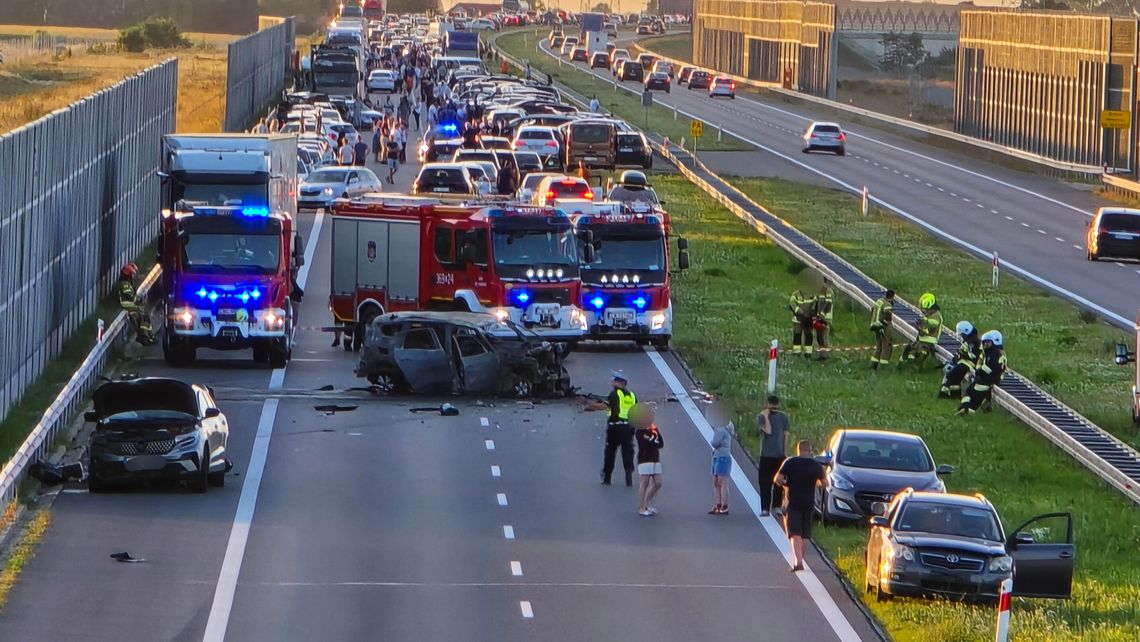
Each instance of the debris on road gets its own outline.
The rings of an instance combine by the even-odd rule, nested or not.
[[[449,403],[444,403],[437,407],[427,407],[411,408],[410,412],[416,413],[431,412],[437,412],[442,416],[458,416],[460,413],[458,409],[453,405]]]
[[[76,463],[60,466],[43,462],[36,462],[29,467],[29,475],[46,485],[52,486],[61,484],[66,481],[73,480],[77,481],[83,478],[85,473],[82,464]]]
[[[128,563],[142,563],[148,560],[144,558],[137,558],[132,556],[127,552],[120,552],[109,555],[111,558],[119,562]]]
[[[332,405],[316,405],[314,409],[327,415],[332,415],[338,412],[348,412],[356,410],[359,407],[355,405],[350,406]]]

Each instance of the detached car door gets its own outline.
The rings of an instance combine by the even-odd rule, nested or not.
[[[415,393],[450,393],[455,375],[450,359],[440,343],[436,330],[431,327],[419,326],[406,328],[398,339],[398,347],[393,350],[394,358],[407,384]]]
[[[459,377],[464,393],[496,393],[500,384],[499,373],[499,360],[497,354],[484,338],[471,328],[457,328],[453,335],[454,347],[458,356],[459,369]]]
[[[1057,598],[1066,599],[1071,597],[1072,583],[1075,555],[1075,548],[1071,513],[1053,513],[1034,517],[1015,530],[1007,543],[1007,553],[1014,558],[1013,594],[1024,597]]]

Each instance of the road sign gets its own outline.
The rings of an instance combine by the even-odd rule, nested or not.
[[[1109,129],[1127,129],[1131,127],[1131,112],[1123,110],[1104,110],[1101,112],[1100,123],[1102,128]]]
[[[699,138],[703,136],[704,125],[702,121],[698,120],[692,120],[690,124],[690,132],[691,136],[695,138]]]
[[[642,98],[642,106],[649,107],[653,105],[653,93],[647,90],[643,91]]]

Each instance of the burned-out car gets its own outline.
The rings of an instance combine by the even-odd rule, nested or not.
[[[93,395],[93,410],[85,413],[85,420],[95,424],[89,446],[89,491],[102,493],[111,483],[137,479],[154,479],[187,482],[194,492],[206,492],[208,485],[222,486],[230,465],[227,460],[228,423],[226,418],[217,407],[209,388],[168,378],[143,378],[105,383]]]
[[[368,326],[356,375],[387,391],[435,394],[493,394],[515,397],[539,397],[564,396],[572,392],[561,348],[512,323],[489,314],[466,312],[435,312],[417,311],[384,314],[374,319]]]

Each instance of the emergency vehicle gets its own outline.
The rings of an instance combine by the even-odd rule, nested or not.
[[[272,212],[266,206],[181,206],[163,211],[159,250],[163,271],[166,321],[162,339],[164,358],[175,367],[193,362],[198,348],[222,350],[252,349],[254,360],[281,369],[290,358],[295,322],[294,302],[300,300],[301,291],[294,285],[298,268],[303,264],[304,249],[300,237],[295,235],[292,217],[285,211]]]
[[[559,205],[571,216],[580,242],[594,250],[582,253],[581,273],[582,291],[580,302],[590,326],[587,338],[597,340],[632,340],[641,345],[651,344],[667,349],[672,332],[671,281],[667,223],[662,213],[644,208],[633,209],[625,203],[559,200]],[[678,238],[678,269],[685,270],[689,264],[686,239]]]
[[[430,197],[371,195],[349,200],[339,199],[334,206],[330,307],[336,324],[352,335],[351,347],[359,349],[370,321],[384,312],[427,309],[490,312],[554,341],[577,341],[588,331],[587,319],[578,305],[580,297],[579,265],[581,248],[568,216],[553,208],[481,202],[454,202]]]

